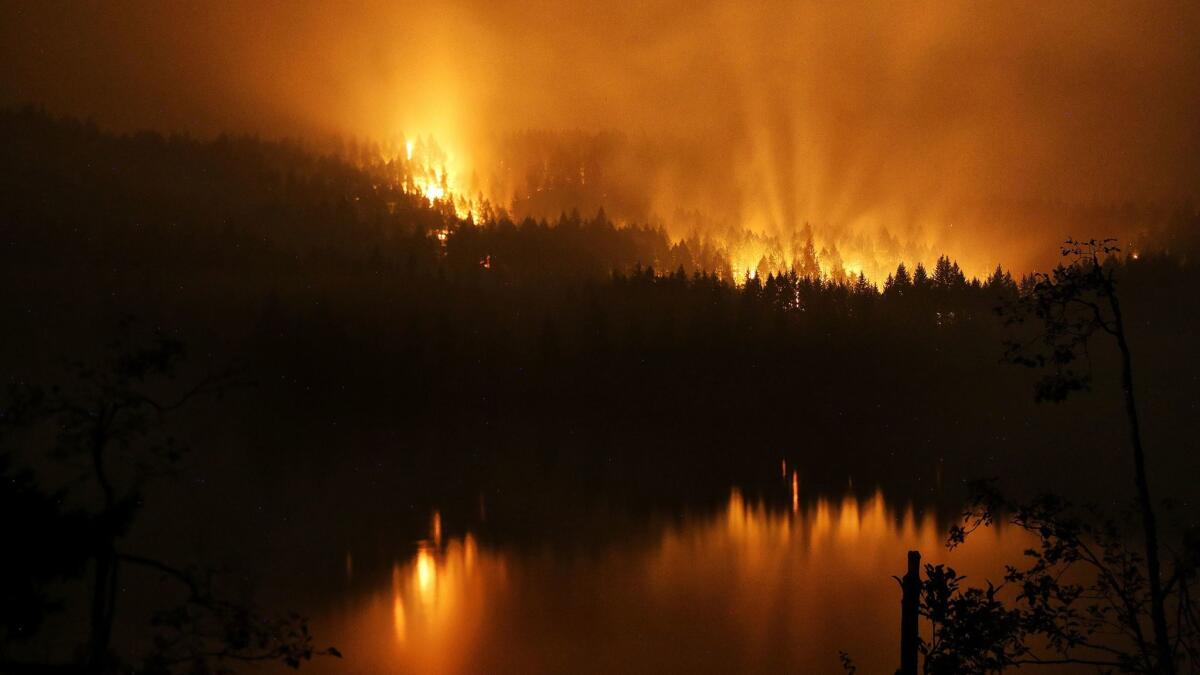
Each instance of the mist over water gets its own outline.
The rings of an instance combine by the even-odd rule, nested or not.
[[[884,273],[899,259],[929,261],[942,251],[957,257],[969,272],[982,275],[998,262],[1022,270],[1045,262],[1063,236],[1115,235],[1145,241],[1179,209],[1193,210],[1200,186],[1200,52],[1193,47],[1200,11],[1195,3],[864,3],[844,4],[647,2],[632,7],[581,2],[489,2],[461,0],[442,3],[124,3],[120,5],[18,5],[5,8],[0,51],[11,70],[0,82],[0,103],[38,103],[55,112],[90,116],[103,126],[126,130],[144,128],[211,134],[224,131],[400,143],[405,139],[432,138],[449,156],[457,189],[523,216],[556,217],[562,210],[604,208],[615,218],[664,224],[675,235],[723,236],[739,227],[777,238],[785,250],[808,235],[851,268]],[[736,255],[753,265],[771,246],[757,244]]]

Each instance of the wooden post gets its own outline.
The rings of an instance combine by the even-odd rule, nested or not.
[[[918,669],[919,636],[918,629],[919,607],[921,588],[920,568],[921,556],[920,551],[909,551],[907,558],[907,572],[901,581],[902,590],[901,613],[901,636],[900,653],[901,661],[899,675],[917,675]]]

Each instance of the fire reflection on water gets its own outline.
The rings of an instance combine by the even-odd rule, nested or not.
[[[390,605],[391,649],[377,643],[361,648],[373,661],[388,654],[395,659],[390,667],[403,667],[402,672],[457,672],[462,666],[460,648],[471,643],[481,626],[487,598],[499,592],[505,583],[507,562],[501,556],[481,553],[474,537],[469,533],[463,537],[449,539],[442,547],[432,540],[419,541],[415,555],[409,561],[393,563],[391,574]],[[377,641],[379,633],[377,625],[361,625],[355,629]],[[377,621],[378,616],[369,606],[360,617],[370,623]]]
[[[595,672],[837,672],[839,649],[851,652],[863,673],[894,669],[899,594],[891,575],[902,571],[907,549],[922,549],[930,560],[947,562],[979,579],[1000,574],[1002,562],[1016,560],[1025,542],[1010,531],[985,530],[952,554],[943,549],[944,532],[931,515],[890,508],[880,492],[867,499],[800,501],[798,476],[794,471],[783,483],[791,488],[790,508],[780,511],[748,500],[735,490],[720,513],[664,527],[648,541],[605,546],[602,553],[583,556],[522,553],[480,546],[473,535],[440,537],[441,517],[432,518],[430,538],[419,543],[413,555],[392,565],[390,593],[351,600],[347,613],[317,622],[347,656],[345,666],[316,664],[315,671],[368,673]]]

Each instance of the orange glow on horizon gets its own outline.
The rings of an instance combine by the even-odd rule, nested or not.
[[[406,193],[420,195],[430,206],[449,205],[458,219],[477,221],[480,217],[479,202],[466,195],[473,194],[489,203],[504,204],[511,196],[489,194],[479,185],[464,179],[464,167],[473,166],[465,152],[449,153],[432,135],[424,135],[420,141],[406,140],[404,146],[404,174],[400,186]],[[888,253],[860,248],[853,241],[839,240],[836,235],[809,233],[814,249],[815,275],[826,281],[853,283],[860,273],[878,285],[902,262],[914,269],[918,262],[931,269],[937,255],[948,252],[929,246],[911,246],[902,253]],[[782,274],[793,270],[805,275],[805,264],[798,252],[799,241],[794,239],[786,245],[780,238],[755,229],[753,221],[740,223],[745,230],[735,239],[709,234],[708,239],[727,254],[732,283],[740,285],[749,280],[763,280],[766,274]],[[966,250],[967,258],[955,257],[968,275],[982,278],[993,270],[998,261]],[[557,217],[560,212],[525,210],[515,206],[510,216]],[[617,226],[638,225],[638,221],[625,221],[618,217],[613,220]],[[518,163],[500,158],[498,166],[508,166]],[[439,241],[446,241],[445,231],[437,231]],[[563,213],[572,205],[567,202],[560,205]],[[681,236],[671,236],[673,244],[682,241]],[[587,175],[584,167],[579,167],[579,176]],[[668,234],[672,230],[671,223],[666,221]]]
[[[448,206],[465,219],[479,197],[515,217],[554,218],[573,207],[590,214],[602,205],[618,222],[663,225],[676,240],[698,235],[727,244],[735,278],[758,275],[762,257],[792,260],[792,241],[810,226],[827,276],[862,273],[879,282],[900,262],[931,264],[942,252],[958,260],[969,275],[982,276],[999,263],[1018,272],[1047,267],[1064,232],[1086,221],[1093,236],[1130,238],[1156,223],[1153,216],[1118,210],[1100,222],[1089,208],[1112,203],[1163,207],[1200,202],[1200,121],[1194,113],[1200,94],[1200,11],[1194,3],[1158,3],[1138,8],[1138,17],[1087,1],[905,6],[889,3],[702,2],[685,12],[666,0],[650,0],[634,9],[572,0],[543,5],[535,13],[503,0],[449,0],[437,3],[267,4],[240,0],[195,12],[173,3],[143,3],[116,17],[99,5],[75,4],[68,12],[30,2],[2,13],[4,62],[21,65],[8,75],[6,105],[39,104],[54,113],[94,118],[100,126],[122,132],[144,129],[197,134],[243,133],[306,139],[396,139],[392,153],[410,169],[409,193]],[[781,245],[744,244],[730,229],[746,230]],[[49,48],[55,59],[27,58]],[[431,153],[431,137],[446,150]]]

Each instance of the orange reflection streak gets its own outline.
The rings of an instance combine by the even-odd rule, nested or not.
[[[489,604],[507,585],[507,559],[492,552],[481,550],[472,534],[461,537],[450,537],[441,547],[431,540],[420,541],[411,559],[394,563],[385,604],[369,604],[342,640],[347,650],[378,661],[370,668],[380,672],[463,673],[470,646],[482,632]],[[379,628],[388,626],[390,636],[380,636]],[[387,615],[380,613],[386,606]]]
[[[393,579],[392,602],[392,614],[394,630],[396,638],[399,643],[405,642],[407,635],[407,623],[406,612],[403,597],[401,590],[401,573],[398,565],[394,565],[392,575]]]
[[[419,592],[419,596],[424,603],[428,604],[436,601],[437,568],[433,556],[427,548],[422,547],[418,553],[415,565],[415,572],[416,586]]]
[[[402,595],[396,594],[394,598],[393,615],[395,632],[397,640],[402,643],[407,639],[406,618]]]

